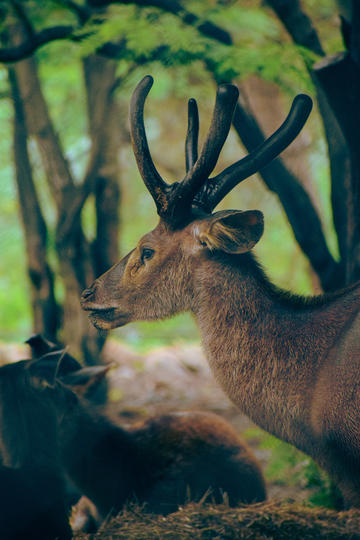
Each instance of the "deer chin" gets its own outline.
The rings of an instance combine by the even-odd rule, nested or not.
[[[118,308],[110,308],[106,309],[96,309],[90,310],[89,317],[92,323],[97,329],[102,330],[108,330],[120,327],[130,322],[131,318],[129,314],[119,312]]]

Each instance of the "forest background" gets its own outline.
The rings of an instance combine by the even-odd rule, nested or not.
[[[318,82],[314,82],[313,67],[322,57],[344,50],[345,22],[340,23],[339,12],[351,21],[351,2],[308,0],[301,2],[245,0],[124,1],[92,0],[87,1],[51,0],[45,2],[9,0],[0,4],[2,47],[0,51],[0,121],[2,136],[0,143],[0,340],[22,342],[35,330],[69,344],[73,351],[92,363],[105,339],[97,334],[77,305],[81,290],[131,248],[140,236],[157,223],[154,206],[137,172],[130,144],[127,113],[131,92],[144,74],[151,73],[156,80],[146,107],[146,124],[154,161],[166,179],[180,179],[184,173],[184,146],[187,98],[196,97],[200,107],[200,135],[204,136],[210,120],[217,82],[233,82],[239,85],[245,122],[231,132],[218,165],[219,170],[239,159],[261,139],[261,130],[269,135],[282,123],[295,93],[304,92],[312,95],[316,107],[300,138],[284,153],[283,163],[289,174],[287,188],[277,181],[277,169],[267,168],[268,174],[245,181],[223,200],[222,207],[263,210],[266,219],[265,234],[255,253],[274,282],[284,288],[303,295],[344,285],[357,275],[357,269],[340,269],[346,256],[334,209],[328,151],[317,102]],[[160,343],[198,341],[198,333],[190,316],[186,314],[160,323],[136,323],[115,331],[113,335],[142,350]],[[346,170],[346,161],[339,159],[338,169]],[[300,21],[305,19],[304,34],[300,36]],[[299,36],[293,34],[298,24]]]

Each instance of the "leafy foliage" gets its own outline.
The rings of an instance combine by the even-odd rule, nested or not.
[[[51,115],[76,178],[81,178],[87,161],[89,146],[86,121],[86,107],[81,59],[108,41],[123,43],[123,53],[118,63],[119,86],[116,91],[124,112],[122,119],[125,141],[127,137],[127,105],[131,91],[140,77],[147,72],[156,73],[156,81],[147,110],[149,137],[159,168],[163,168],[166,177],[174,178],[183,176],[184,99],[193,96],[199,100],[202,125],[206,128],[213,101],[213,83],[206,69],[207,62],[215,67],[217,79],[224,80],[231,78],[244,79],[253,74],[279,85],[292,93],[296,90],[308,90],[312,86],[302,61],[313,62],[314,56],[285,40],[282,28],[271,12],[254,0],[227,2],[188,0],[182,4],[199,18],[196,26],[189,26],[180,18],[155,8],[140,8],[133,5],[113,5],[106,14],[100,14],[75,35],[82,36],[82,42],[60,41],[44,46],[37,52],[42,83],[50,109]],[[3,136],[0,142],[1,174],[0,218],[1,230],[0,238],[1,260],[0,295],[2,306],[0,319],[1,337],[24,339],[30,331],[30,315],[22,235],[12,179],[11,131],[11,107],[7,97],[6,68],[0,67],[0,118]],[[312,287],[308,271],[308,264],[303,258],[275,198],[259,184],[250,183],[238,188],[224,203],[230,207],[258,207],[264,211],[267,222],[265,236],[258,249],[259,256],[275,282],[298,292],[310,292]],[[128,143],[124,143],[119,153],[123,172],[121,179],[123,194],[123,229],[121,237],[122,252],[126,252],[156,219],[152,201],[143,190]],[[142,347],[156,339],[197,339],[197,332],[189,317],[181,316],[179,320],[164,321],[161,326],[143,323],[119,330],[119,335]],[[77,24],[75,13],[64,8],[64,2],[52,0],[46,3],[28,0],[24,4],[36,30],[56,24]],[[320,203],[326,217],[327,232],[331,233],[328,194],[324,195],[328,177],[324,146],[314,145],[312,156],[314,181],[319,183]],[[54,210],[36,149],[30,146],[35,175],[43,211],[49,222],[54,224]],[[333,35],[334,2],[308,2],[312,15],[322,23],[329,35]],[[206,20],[221,26],[231,34],[235,45],[230,46],[219,43],[199,32],[199,26]],[[230,139],[223,151],[229,155],[229,163],[242,154],[239,144]],[[94,215],[90,200],[83,217],[89,237],[93,235]],[[54,230],[50,230],[49,243],[51,248],[54,242]],[[57,292],[61,295],[61,283],[57,282]],[[273,255],[273,246],[277,246],[276,261]],[[325,17],[331,18],[326,26]]]
[[[199,17],[198,25],[188,26],[179,18],[155,8],[140,8],[136,6],[112,6],[105,15],[92,20],[76,34],[82,38],[79,48],[79,54],[85,56],[93,52],[106,42],[111,41],[119,42],[122,48],[121,57],[141,64],[154,59],[166,66],[183,66],[198,60],[204,61],[212,66],[216,73],[218,80],[228,81],[237,78],[245,78],[252,74],[258,75],[265,79],[279,84],[288,89],[301,86],[304,90],[311,87],[302,58],[306,54],[309,59],[311,54],[302,50],[299,55],[299,47],[279,40],[280,34],[279,26],[265,10],[241,8],[235,5],[228,8],[216,6],[208,10],[205,2],[200,9],[199,3],[189,3],[189,9],[196,7],[195,11]],[[203,35],[197,30],[206,17],[206,21],[211,21],[229,30],[235,37],[233,46],[225,45]]]

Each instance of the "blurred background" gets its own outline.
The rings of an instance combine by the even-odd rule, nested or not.
[[[228,418],[239,431],[243,431],[265,467],[271,496],[309,497],[316,504],[333,505],[333,492],[328,480],[306,456],[251,425],[228,400],[215,383],[200,350],[198,331],[189,313],[166,321],[133,323],[111,332],[111,338],[95,329],[79,306],[80,293],[133,247],[141,236],[157,224],[156,208],[137,171],[131,147],[128,122],[128,106],[133,89],[144,75],[151,74],[155,81],[145,106],[145,121],[151,153],[161,175],[168,181],[182,180],[185,170],[184,146],[187,120],[187,99],[194,97],[200,108],[200,145],[208,131],[218,83],[233,83],[239,87],[240,96],[229,135],[214,173],[237,161],[264,141],[284,121],[296,93],[308,93],[314,101],[314,109],[302,132],[281,157],[233,189],[220,206],[225,208],[261,210],[265,216],[265,233],[255,252],[273,283],[293,293],[307,295],[336,290],[360,278],[360,152],[358,132],[360,121],[360,3],[356,0],[108,0],[9,0],[0,2],[0,254],[0,363],[22,357],[27,350],[21,345],[34,331],[69,347],[70,352],[85,364],[115,361],[116,367],[110,374],[108,398],[126,422],[154,413],[182,408],[212,410]]]
[[[306,92],[314,99],[314,110],[302,133],[276,164],[243,182],[221,203],[221,208],[259,209],[265,214],[265,233],[255,252],[271,279],[281,287],[303,295],[339,288],[357,277],[357,266],[349,268],[349,257],[356,247],[355,242],[349,247],[349,202],[354,192],[334,196],[334,173],[342,190],[351,176],[351,157],[334,118],[316,73],[318,63],[349,47],[347,40],[351,18],[351,2],[328,0],[279,1],[241,0],[142,0],[136,1],[84,0],[10,1],[1,3],[0,98],[1,139],[0,144],[0,339],[4,342],[23,342],[34,330],[70,346],[72,351],[90,364],[97,358],[106,337],[93,329],[77,304],[82,289],[135,245],[140,236],[157,224],[155,207],[138,174],[129,139],[128,104],[135,85],[148,72],[156,79],[146,104],[145,116],[149,143],[156,166],[167,181],[180,180],[184,175],[184,146],[188,97],[197,98],[200,112],[200,144],[209,126],[217,83],[232,82],[240,87],[237,125],[233,127],[221,155],[216,172],[238,160],[281,125],[297,92]],[[185,314],[168,321],[132,324],[111,333],[141,352],[159,344],[198,342],[198,332],[190,316]]]

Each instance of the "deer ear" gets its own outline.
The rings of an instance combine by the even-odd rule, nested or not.
[[[81,364],[61,347],[51,342],[39,334],[35,334],[25,341],[31,348],[32,358],[37,359],[44,358],[46,357],[49,361],[53,360],[55,363],[59,363],[59,373],[63,374],[81,369]]]
[[[247,252],[254,247],[261,237],[264,229],[263,215],[259,210],[243,211],[245,212],[230,210],[228,211],[221,211],[214,214],[200,223],[197,232],[198,240],[210,250],[220,250],[232,254],[239,254]]]
[[[92,389],[102,382],[102,381],[111,367],[111,365],[97,365],[83,368],[77,371],[72,372],[60,377],[61,382],[72,389],[76,394],[80,396],[84,396],[87,394],[88,390]]]
[[[35,358],[39,358],[45,354],[56,349],[57,349],[56,345],[48,340],[40,334],[34,334],[24,342],[29,345],[31,349],[32,357]]]
[[[31,382],[35,387],[40,389],[50,387],[55,388],[55,382],[58,369],[58,363],[53,358],[49,358],[49,353],[36,360],[29,361],[27,368],[29,371],[31,378]]]

